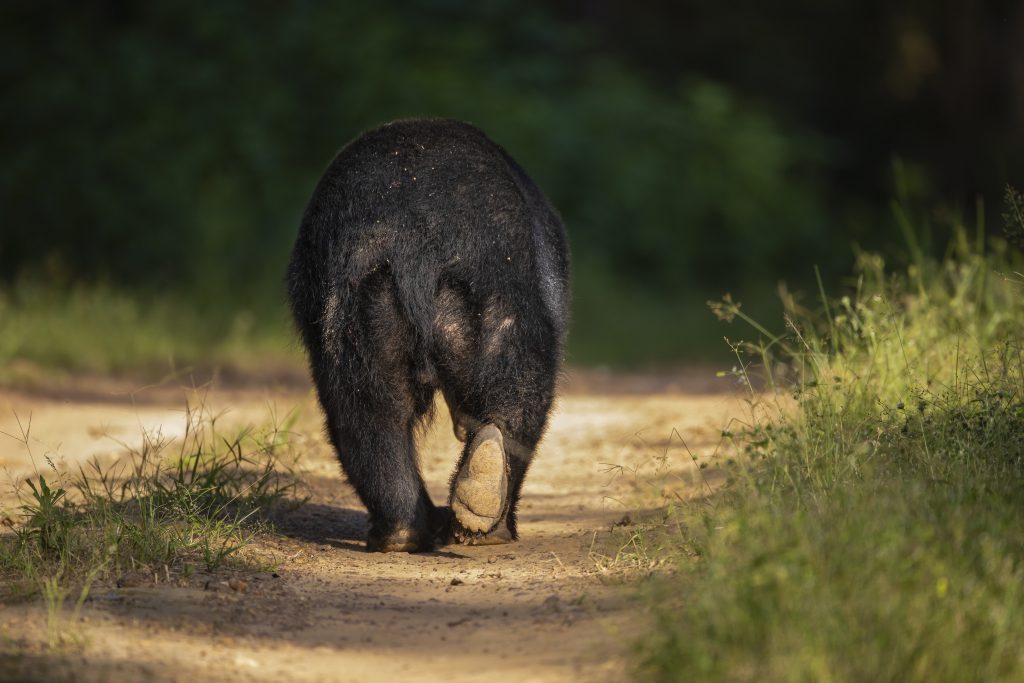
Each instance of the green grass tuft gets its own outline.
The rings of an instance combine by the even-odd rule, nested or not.
[[[816,313],[787,302],[786,333],[736,347],[753,402],[747,426],[725,435],[737,458],[730,486],[707,499],[677,504],[671,511],[678,571],[649,588],[655,627],[638,646],[639,675],[645,680],[814,681],[991,681],[1024,679],[1024,336],[1024,287],[1002,242],[984,254],[959,229],[945,260],[918,259],[906,270],[893,274],[876,255],[860,254],[854,291],[835,301],[823,297]],[[716,307],[723,317],[743,317],[735,303],[726,300]],[[765,373],[760,383],[751,375],[750,352]]]
[[[108,467],[93,459],[73,473],[59,471],[48,461],[50,472],[38,471],[16,488],[20,501],[16,511],[4,519],[9,531],[0,534],[0,600],[25,598],[41,593],[56,614],[73,587],[82,603],[94,581],[111,582],[130,572],[166,578],[189,576],[198,566],[212,573],[231,561],[265,526],[265,514],[284,499],[295,500],[299,483],[293,474],[288,433],[295,415],[264,429],[224,430],[202,402],[198,407],[186,406],[186,435],[173,442],[158,432],[143,432],[141,446],[126,448],[126,455]],[[20,434],[11,435],[31,454],[31,419],[23,420]]]

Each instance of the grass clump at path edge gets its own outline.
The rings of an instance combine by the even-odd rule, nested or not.
[[[655,626],[638,647],[640,677],[647,680],[814,681],[987,681],[1024,680],[1024,388],[1024,281],[1002,242],[986,252],[960,228],[945,259],[936,262],[919,256],[902,272],[890,273],[877,255],[860,255],[855,291],[835,302],[822,297],[822,311],[813,314],[788,301],[786,335],[736,349],[754,352],[767,368],[768,393],[751,392],[750,421],[725,437],[742,457],[733,469],[732,485],[711,498],[677,505],[670,513],[678,535],[678,572],[654,583],[650,594]],[[721,315],[745,317],[734,303],[717,305]]]
[[[299,484],[292,471],[293,458],[289,446],[289,430],[294,414],[265,429],[244,428],[227,430],[218,425],[218,418],[202,404],[185,408],[185,435],[173,441],[159,432],[143,432],[140,446],[125,445],[126,455],[113,464],[104,466],[94,459],[73,473],[56,468],[48,458],[39,459],[32,453],[31,420],[18,418],[22,432],[3,436],[20,442],[35,465],[35,475],[14,483],[19,504],[2,519],[7,529],[0,530],[0,600],[14,600],[41,594],[54,616],[58,616],[66,598],[74,596],[79,607],[95,583],[119,584],[124,576],[156,577],[158,581],[185,580],[198,572],[213,572],[238,560],[238,554],[265,526],[265,514],[276,504],[293,497]]]

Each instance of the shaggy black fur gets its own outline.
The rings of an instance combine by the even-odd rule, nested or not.
[[[364,134],[343,148],[322,176],[305,211],[287,274],[292,311],[308,352],[311,371],[326,418],[327,429],[346,474],[371,515],[368,549],[426,550],[448,535],[449,511],[431,503],[419,472],[415,444],[415,428],[430,417],[435,391],[441,389],[455,418],[457,434],[468,444],[480,426],[493,423],[502,431],[509,463],[509,507],[504,534],[516,538],[516,505],[534,450],[543,433],[554,394],[568,320],[568,250],[561,218],[533,181],[505,151],[472,125],[450,120],[402,120]]]

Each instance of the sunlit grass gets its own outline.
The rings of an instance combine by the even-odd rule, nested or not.
[[[294,456],[290,449],[290,430],[295,414],[260,430],[252,427],[225,429],[203,403],[186,408],[186,434],[174,442],[158,432],[143,432],[140,446],[130,447],[116,463],[104,466],[94,459],[72,471],[58,470],[48,458],[39,459],[31,452],[31,418],[19,416],[20,433],[0,435],[10,443],[17,440],[37,469],[25,480],[13,481],[18,500],[4,518],[5,529],[0,535],[0,601],[10,601],[42,595],[51,613],[51,622],[60,619],[66,598],[75,596],[77,610],[95,582],[113,583],[129,573],[168,581],[188,578],[196,572],[213,572],[238,560],[239,554],[259,532],[266,530],[266,515],[277,503],[298,499],[298,481],[293,474]]]
[[[677,574],[655,583],[650,594],[655,626],[638,647],[640,677],[648,680],[839,681],[987,681],[1024,679],[1024,340],[1024,287],[1002,242],[985,252],[960,228],[944,260],[920,258],[899,273],[886,268],[879,257],[862,253],[853,290],[837,300],[823,296],[815,313],[787,301],[786,332],[738,348],[741,377],[758,361],[765,373],[766,394],[751,390],[752,410],[744,427],[727,433],[731,448],[746,458],[732,468],[732,484],[711,498],[678,504],[669,512],[676,535]],[[743,311],[727,300],[715,307],[722,316],[742,317]]]

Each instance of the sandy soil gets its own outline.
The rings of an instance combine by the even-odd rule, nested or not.
[[[277,519],[279,533],[259,538],[246,557],[262,558],[265,570],[235,569],[185,580],[149,569],[94,588],[75,622],[66,624],[63,645],[47,647],[46,608],[40,599],[0,607],[0,680],[167,681],[223,680],[322,681],[602,681],[629,678],[629,645],[644,632],[644,616],[629,582],[607,568],[601,556],[614,553],[614,543],[664,491],[647,490],[671,482],[671,495],[699,495],[721,478],[712,467],[699,474],[685,446],[701,460],[710,455],[726,422],[744,410],[728,384],[701,373],[671,381],[591,375],[569,379],[526,485],[521,508],[520,542],[490,547],[451,546],[426,555],[365,553],[366,516],[319,434],[319,412],[309,392],[298,389],[210,391],[207,401],[228,420],[259,423],[295,408],[302,412],[295,429],[305,437],[300,474],[310,493],[309,502]],[[48,466],[45,457],[66,468],[92,456],[112,462],[147,429],[176,437],[184,427],[182,391],[165,387],[128,394],[108,387],[104,391],[42,394],[0,393],[0,431],[16,435],[31,415],[30,443],[35,464],[18,441],[0,434],[0,506],[12,511],[9,482]],[[459,449],[443,407],[420,445],[422,470],[435,501],[441,501]],[[667,467],[674,474],[668,479],[652,476]]]

